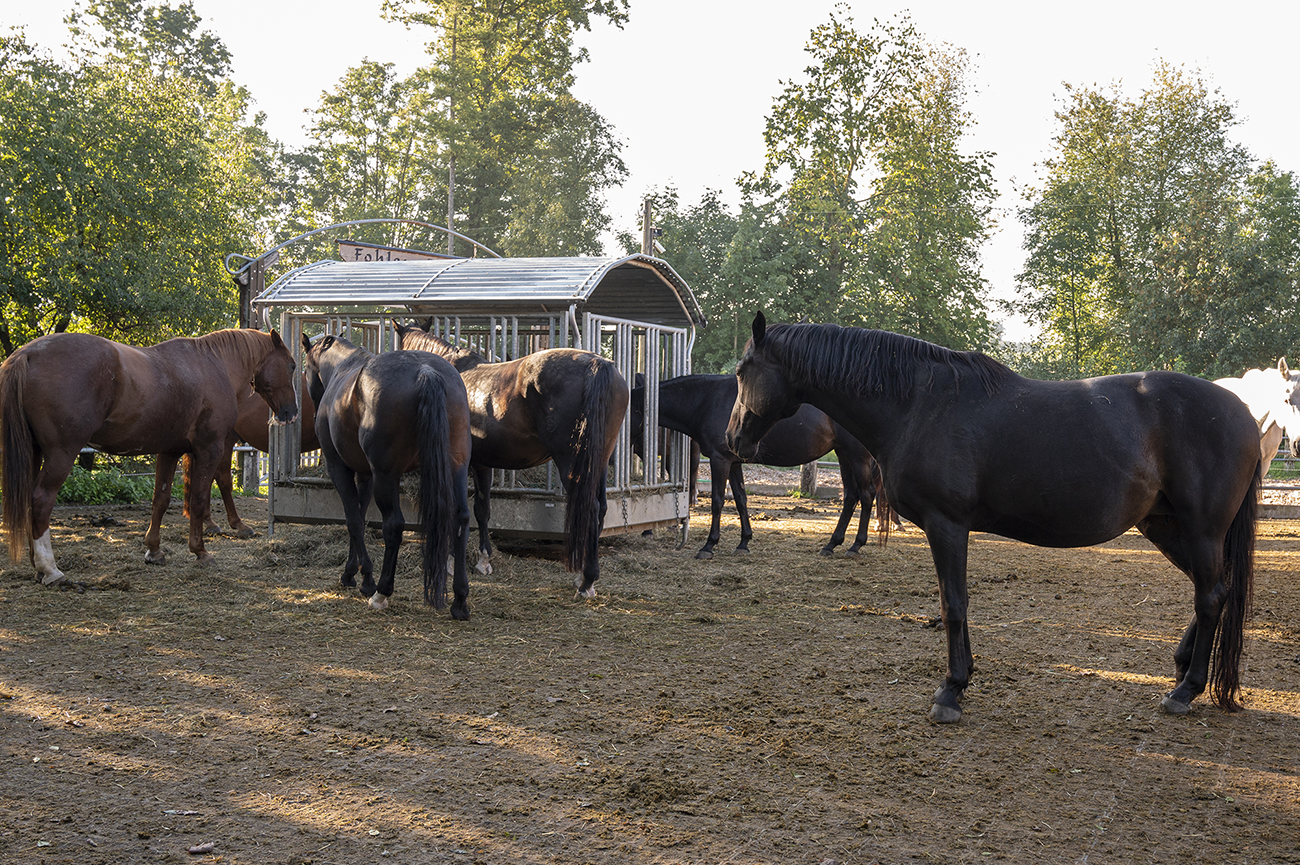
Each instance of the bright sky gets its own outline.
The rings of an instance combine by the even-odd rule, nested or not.
[[[860,30],[905,11],[928,40],[966,49],[971,59],[968,105],[977,121],[966,150],[993,152],[1001,228],[984,250],[983,272],[997,296],[1009,296],[1022,261],[1021,236],[1012,211],[1023,201],[1017,190],[1035,179],[1036,166],[1049,152],[1064,83],[1106,86],[1119,80],[1132,96],[1148,85],[1157,60],[1198,69],[1239,108],[1235,139],[1259,158],[1272,158],[1285,170],[1300,171],[1293,39],[1300,30],[1300,3],[1278,0],[1235,6],[1220,3],[1101,0],[1068,4],[926,0],[905,4],[848,2]],[[617,129],[631,177],[607,198],[616,227],[636,231],[642,194],[651,187],[677,186],[686,204],[697,200],[705,188],[719,188],[734,205],[736,177],[763,164],[763,122],[783,82],[798,77],[808,61],[802,47],[811,28],[828,20],[834,0],[632,0],[630,22],[622,31],[602,23],[579,41],[590,49],[591,61],[579,68],[576,95],[595,106]],[[316,0],[310,3],[278,0],[191,0],[207,29],[214,31],[233,52],[234,77],[252,92],[273,136],[294,147],[304,143],[304,111],[363,58],[394,62],[402,75],[422,64],[424,37],[379,17],[380,0]],[[30,41],[55,51],[67,38],[62,20],[71,0],[0,0],[0,28],[25,23]],[[1007,335],[1017,339],[1027,332],[1021,323],[1007,321]]]

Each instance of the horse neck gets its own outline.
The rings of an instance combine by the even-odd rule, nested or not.
[[[711,425],[715,427],[720,419],[724,428],[734,405],[737,389],[735,376],[714,376],[695,375],[676,378],[661,383],[659,395],[659,425],[698,438],[703,430]]]
[[[449,361],[457,370],[461,372],[487,362],[486,358],[467,348],[458,347],[443,339],[423,331],[417,331],[403,340],[403,348],[427,351],[438,355]]]
[[[197,338],[196,342],[223,361],[236,394],[242,394],[249,386],[253,376],[272,350],[272,344],[270,336],[259,331],[250,329],[225,329]]]

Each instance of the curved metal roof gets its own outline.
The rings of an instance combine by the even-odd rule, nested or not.
[[[323,307],[401,307],[415,314],[439,314],[487,311],[498,313],[555,312],[575,305],[579,311],[658,324],[686,326],[704,322],[700,305],[688,286],[666,261],[640,254],[622,257],[470,258],[436,260],[350,262],[323,261],[289,271],[252,301],[256,306]]]

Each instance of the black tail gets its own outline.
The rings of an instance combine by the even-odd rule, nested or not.
[[[1223,582],[1228,592],[1220,616],[1219,639],[1215,648],[1210,683],[1212,697],[1219,706],[1228,712],[1242,709],[1239,699],[1245,623],[1250,614],[1253,595],[1253,570],[1260,491],[1260,466],[1256,466],[1249,488],[1225,538]]]
[[[0,422],[3,445],[3,466],[0,481],[3,486],[3,532],[7,542],[10,558],[16,562],[27,550],[32,528],[32,497],[35,481],[36,466],[35,445],[25,412],[24,395],[27,375],[26,356],[4,363],[0,370]]]
[[[570,476],[571,486],[566,508],[565,543],[566,569],[571,572],[581,572],[585,569],[589,552],[593,546],[589,541],[603,529],[598,501],[599,489],[606,481],[610,449],[608,417],[611,408],[610,398],[620,377],[613,363],[603,358],[592,357],[591,372],[584,384],[583,408],[577,434],[576,456]]]
[[[449,450],[449,425],[445,382],[434,370],[423,369],[419,377],[418,425],[420,490],[419,495],[419,521],[425,536],[423,562],[424,594],[425,602],[440,610],[446,606],[447,582],[447,558],[452,547],[452,535],[455,530],[454,476]]]

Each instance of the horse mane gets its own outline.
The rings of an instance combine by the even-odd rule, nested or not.
[[[430,332],[421,326],[411,326],[404,332],[417,335],[422,343],[428,343],[421,346],[421,350],[427,350],[442,357],[455,365],[459,362],[468,362],[475,366],[488,362],[485,357],[469,348],[457,346],[446,339]]]
[[[270,335],[254,329],[238,328],[220,330],[195,338],[195,342],[207,349],[225,357],[233,355],[245,364],[256,363],[267,355],[271,347]]]
[[[958,381],[971,376],[989,396],[995,393],[1016,374],[1003,364],[979,352],[953,350],[915,338],[886,331],[845,327],[833,324],[775,324],[767,327],[762,350],[812,387],[822,389],[841,389],[858,396],[879,395],[891,400],[903,399],[910,387],[916,365],[944,365],[951,369]]]

